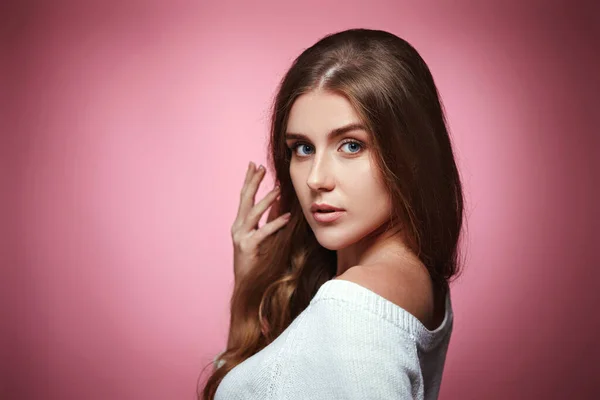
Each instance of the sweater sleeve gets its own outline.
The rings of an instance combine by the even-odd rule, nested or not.
[[[422,399],[424,390],[416,341],[411,333],[373,308],[335,298],[324,298],[312,304],[295,322],[295,328],[273,365],[274,384],[271,399],[300,399]]]

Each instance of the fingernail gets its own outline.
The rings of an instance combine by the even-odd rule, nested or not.
[[[264,168],[262,164],[261,164],[258,169],[262,171]]]
[[[280,186],[278,185],[276,185],[274,189],[275,191],[279,191],[280,190]]]
[[[285,214],[284,213],[283,218],[285,220],[289,220],[291,216],[291,213],[289,212]]]

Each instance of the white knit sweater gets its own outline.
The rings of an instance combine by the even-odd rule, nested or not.
[[[353,282],[338,279],[325,282],[318,290],[307,308],[270,344],[232,369],[224,378],[217,389],[215,400],[267,400],[357,399],[437,399],[453,324],[453,314],[449,291],[446,300],[445,318],[437,329],[430,331],[414,316],[399,306],[370,290]]]

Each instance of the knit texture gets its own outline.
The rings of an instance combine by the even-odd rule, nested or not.
[[[447,295],[445,317],[439,327],[431,332],[412,314],[378,294],[354,282],[335,279],[326,282],[320,287],[307,308],[270,344],[232,369],[222,380],[216,392],[215,400],[237,400],[258,399],[263,400],[362,399],[437,399],[453,324],[453,313],[449,291]]]

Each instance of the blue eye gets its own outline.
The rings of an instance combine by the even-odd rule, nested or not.
[[[306,144],[301,143],[297,143],[291,146],[292,151],[296,151],[299,148],[305,147],[309,147],[310,149],[310,146]],[[303,156],[302,154],[301,156]]]
[[[345,147],[343,146],[349,145],[348,148],[350,150],[345,153],[352,154],[356,154],[363,150],[364,146],[362,143],[355,140],[349,140],[344,141],[340,148]],[[289,148],[297,155],[301,157],[305,157],[310,154],[298,154],[297,151],[298,148],[303,148],[303,150],[312,149],[312,146],[308,144],[300,142],[297,142],[290,145]]]
[[[362,144],[356,141],[347,141],[342,144],[342,147],[346,145],[354,146],[352,147],[347,147],[350,149],[356,149],[356,151],[350,151],[351,154],[355,154],[359,152],[362,148]]]

